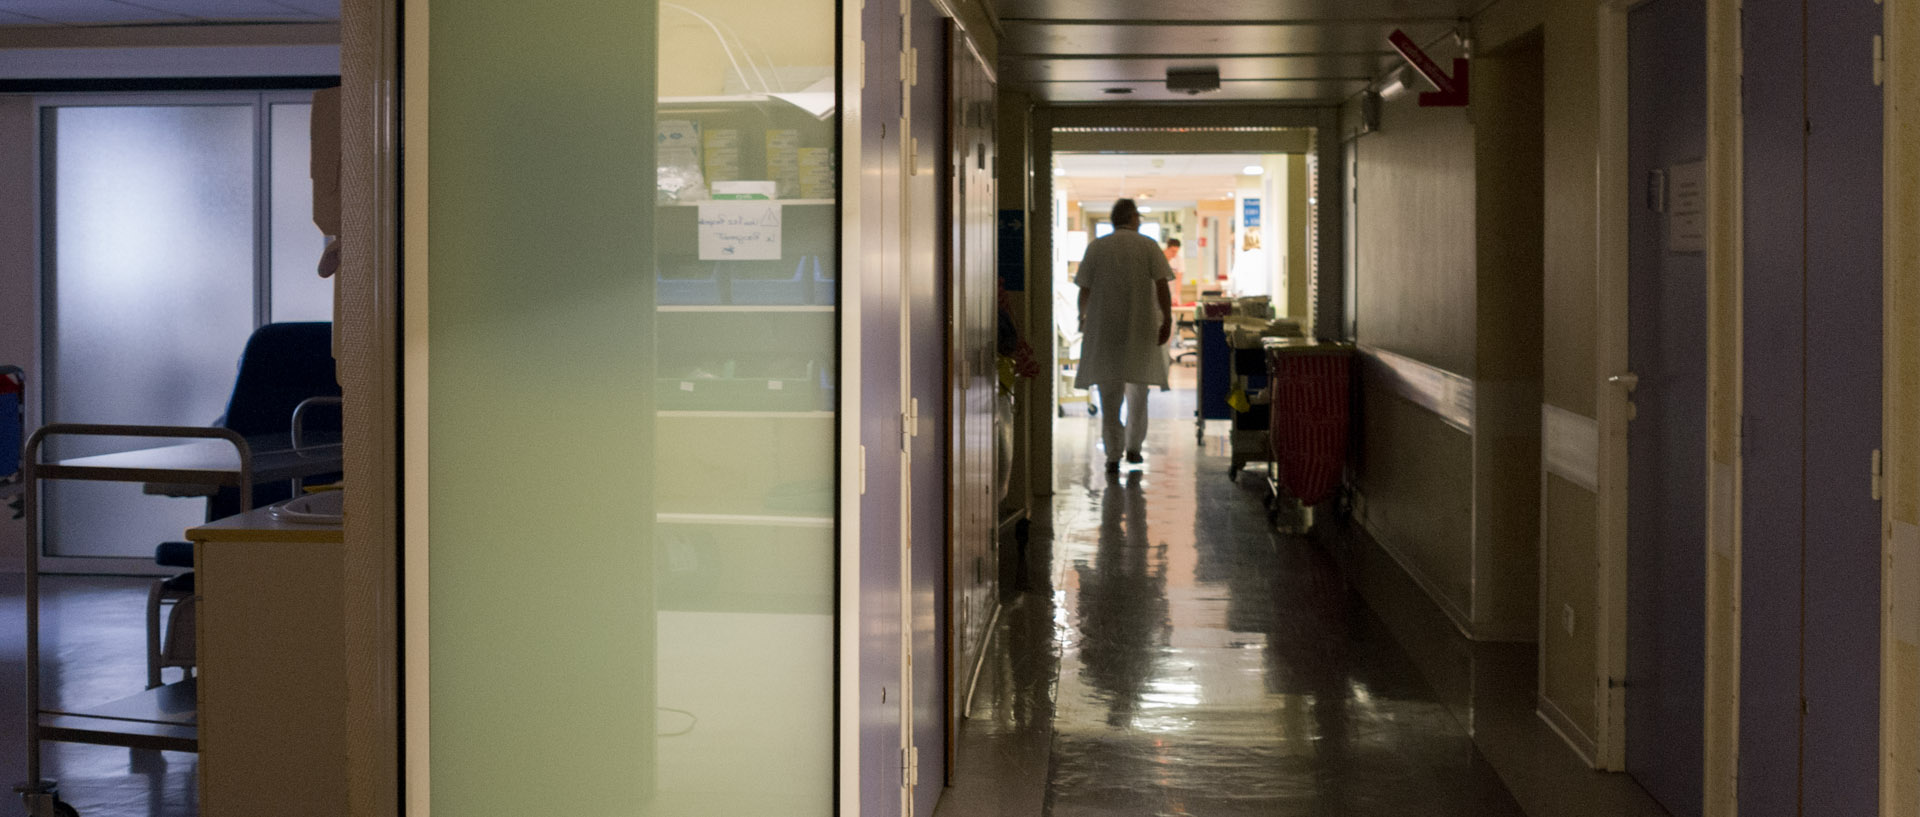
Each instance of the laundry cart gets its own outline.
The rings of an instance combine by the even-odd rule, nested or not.
[[[1249,331],[1239,327],[1229,327],[1227,332],[1229,392],[1227,400],[1230,414],[1229,447],[1231,456],[1228,477],[1237,481],[1243,468],[1250,462],[1271,461],[1270,423],[1271,417],[1268,405],[1269,370],[1265,357],[1263,339],[1257,330]]]
[[[1274,510],[1276,518],[1290,506],[1302,510],[1302,529],[1311,525],[1313,507],[1335,496],[1342,486],[1350,431],[1351,383],[1354,349],[1352,344],[1321,342],[1305,338],[1284,338],[1264,341],[1270,379],[1270,437],[1272,459],[1275,463]]]

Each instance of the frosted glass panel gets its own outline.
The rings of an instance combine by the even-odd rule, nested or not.
[[[332,320],[332,280],[320,278],[315,270],[324,246],[323,238],[312,218],[312,181],[310,173],[310,103],[277,103],[269,106],[271,319],[276,322]]]
[[[573,813],[630,817],[830,817],[835,806],[837,319],[836,4],[830,0],[693,0],[574,3],[566,15],[512,0],[473,0],[436,7],[430,21],[432,259],[437,270],[427,307],[433,347],[427,425],[434,550],[430,605],[433,803],[451,814]]]
[[[242,348],[254,324],[255,109],[250,105],[204,106],[53,107],[43,110],[47,230],[48,422],[210,425],[222,414]],[[155,543],[181,538],[183,529],[204,519],[205,501],[141,496],[139,485],[55,482],[46,484],[47,552],[53,555],[151,557]],[[48,450],[56,458],[131,448],[127,441],[70,439]]]

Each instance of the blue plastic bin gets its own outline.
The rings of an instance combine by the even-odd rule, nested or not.
[[[731,291],[731,303],[737,305],[803,305],[809,303],[809,281],[805,275],[808,258],[803,257],[789,276],[785,272],[785,261],[743,262],[728,262],[727,268]]]
[[[723,303],[721,295],[719,271],[717,262],[683,262],[657,267],[657,303],[661,305],[718,305]]]

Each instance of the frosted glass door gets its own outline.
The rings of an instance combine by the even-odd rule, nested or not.
[[[250,104],[43,108],[43,204],[46,215],[44,320],[48,349],[46,422],[210,425],[223,413],[241,348],[255,324],[255,110]],[[138,483],[46,483],[46,553],[58,556],[117,556],[151,560],[156,543],[180,538],[184,529],[204,520],[205,502],[144,496]],[[135,447],[126,440],[69,438],[48,449],[51,456],[64,458]]]

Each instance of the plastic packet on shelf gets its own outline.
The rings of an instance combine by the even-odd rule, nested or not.
[[[662,120],[656,125],[657,171],[657,201],[664,203],[700,201],[706,198],[706,184],[702,170],[701,131],[698,123],[691,120]]]

